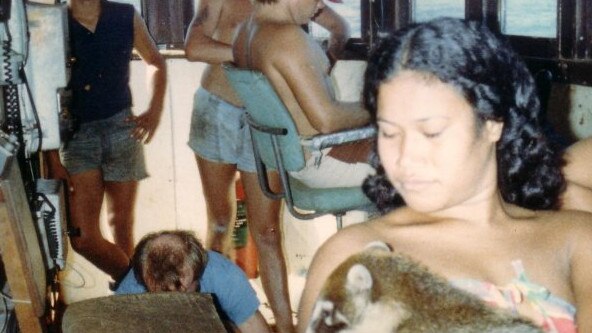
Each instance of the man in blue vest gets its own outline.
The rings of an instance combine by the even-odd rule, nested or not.
[[[80,236],[71,238],[72,248],[117,281],[127,270],[133,250],[133,236],[134,210],[138,181],[146,177],[142,144],[150,142],[159,123],[163,107],[166,83],[166,64],[149,34],[145,24],[133,6],[104,0],[70,0],[68,17],[71,60],[71,79],[69,85],[73,100],[68,110],[80,125],[70,140],[62,145],[61,150],[48,152],[48,166],[51,177],[67,180],[69,191],[70,220],[73,227],[80,229]],[[129,86],[130,64],[133,48],[149,66],[156,68],[152,78],[152,94],[146,111],[137,116],[131,114],[132,99]],[[103,238],[99,225],[99,218],[104,196],[107,201],[109,223],[113,231],[114,244]]]

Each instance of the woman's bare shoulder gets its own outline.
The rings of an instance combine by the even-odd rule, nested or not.
[[[556,223],[583,223],[588,221],[587,225],[588,224],[592,225],[592,214],[588,212],[576,210],[569,210],[566,209],[562,210],[553,210],[537,211],[536,213],[537,217],[545,221]]]
[[[339,263],[350,256],[359,252],[365,248],[368,243],[375,241],[383,241],[382,237],[377,231],[377,220],[371,220],[369,221],[363,222],[345,227],[326,240],[318,250],[315,255],[318,259],[324,261],[326,260]]]
[[[334,247],[351,246],[364,246],[367,241],[372,241],[373,238],[378,237],[375,231],[376,219],[368,221],[352,225],[351,225],[340,230],[330,238],[326,243],[330,246]]]
[[[576,238],[585,237],[592,237],[592,213],[578,210],[558,210],[556,211],[538,211],[536,215],[540,222],[547,226],[547,230],[558,235],[562,234]]]

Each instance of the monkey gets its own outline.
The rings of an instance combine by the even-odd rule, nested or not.
[[[542,329],[526,319],[517,317],[487,305],[476,296],[454,287],[445,279],[431,272],[424,266],[405,255],[393,253],[385,243],[373,242],[363,251],[352,256],[334,270],[325,283],[315,304],[306,333],[425,333],[429,332],[440,333],[509,333],[543,333]]]

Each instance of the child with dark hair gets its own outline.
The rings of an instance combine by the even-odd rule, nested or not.
[[[231,322],[238,331],[245,333],[271,332],[269,327],[259,311],[259,301],[247,278],[240,268],[219,253],[205,250],[197,238],[190,231],[175,230],[152,233],[144,236],[137,245],[133,256],[132,265],[133,269],[128,272],[116,291],[117,294],[124,294],[171,291],[211,293],[216,306],[222,319]]]
[[[588,332],[592,331],[592,286],[589,277],[592,273],[592,231],[591,216],[584,212],[557,210],[565,183],[561,170],[563,159],[548,145],[539,121],[539,102],[534,81],[524,63],[507,44],[481,24],[456,19],[442,18],[405,28],[384,39],[368,58],[363,97],[378,132],[373,162],[378,172],[366,180],[364,186],[366,193],[385,214],[377,219],[343,229],[327,241],[316,254],[309,271],[299,313],[299,331],[303,333],[312,314],[312,307],[325,280],[338,265],[373,241],[383,241],[396,252],[410,257],[446,279],[454,286],[477,295],[487,304],[529,319],[548,332]]]

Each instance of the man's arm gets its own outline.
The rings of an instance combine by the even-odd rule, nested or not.
[[[340,58],[344,50],[346,44],[351,35],[350,27],[347,21],[330,7],[326,5],[314,20],[318,24],[328,30],[330,34],[327,52],[332,62],[333,62]]]
[[[357,128],[367,124],[370,119],[369,113],[358,103],[345,103],[335,100],[331,91],[330,83],[325,69],[318,65],[318,55],[308,36],[296,26],[286,27],[279,29],[273,39],[274,44],[268,49],[273,49],[275,54],[271,56],[274,70],[278,72],[281,77],[287,84],[291,93],[313,127],[321,133],[330,133],[345,129]],[[268,76],[276,89],[283,84],[274,81],[274,72]],[[287,97],[288,93],[278,90],[283,100]]]
[[[158,126],[163,109],[167,80],[166,67],[166,63],[152,39],[144,22],[137,11],[134,14],[134,47],[140,56],[149,66],[153,66],[155,70],[152,75],[152,96],[147,111],[135,118],[136,127],[133,132],[133,136],[137,139],[146,143],[150,142]]]
[[[592,137],[583,139],[570,146],[566,151],[564,156],[567,162],[567,163],[563,169],[565,176],[568,181],[576,184],[582,187],[587,188],[592,190],[592,173],[589,172],[589,167],[592,163]]]
[[[241,333],[270,333],[272,332],[270,328],[260,312],[256,311],[252,316],[243,323],[237,326]]]
[[[561,197],[561,209],[575,210],[579,210],[588,212],[592,213],[592,189],[584,187],[576,183],[570,182],[568,180],[566,188]]]
[[[201,0],[198,9],[191,22],[185,40],[185,50],[186,58],[190,61],[199,61],[213,64],[227,62],[233,60],[232,49],[231,45],[213,39],[214,33],[218,25],[222,11],[223,3],[224,0]]]
[[[53,179],[60,179],[65,181],[69,191],[73,193],[74,189],[72,183],[70,180],[70,176],[67,170],[63,165],[60,158],[59,154],[59,150],[55,149],[56,150],[50,150],[45,152],[44,154],[46,161],[46,165],[48,169],[48,176]]]
[[[563,168],[563,172],[567,182],[566,190],[562,193],[561,203],[563,209],[572,209],[592,212],[592,173],[589,172],[589,168],[592,163],[592,137],[577,142],[569,147],[565,152],[564,157],[567,163]]]

